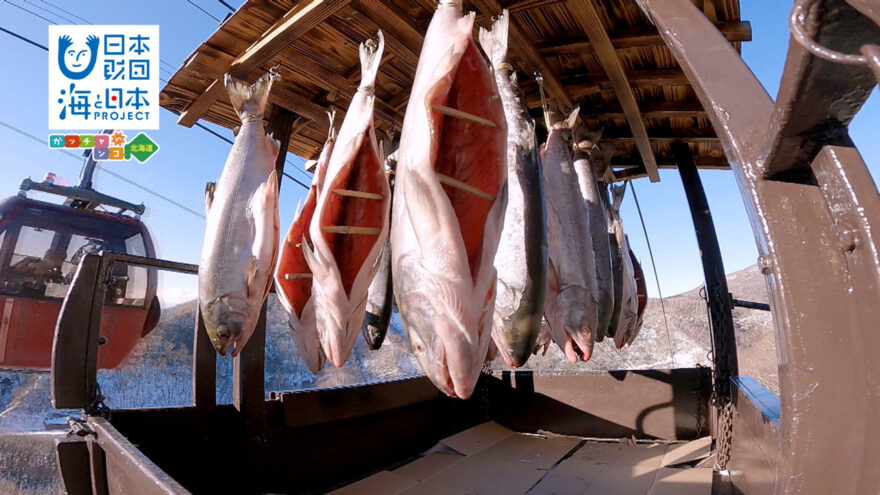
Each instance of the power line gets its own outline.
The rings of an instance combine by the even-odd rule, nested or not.
[[[22,0],[23,2],[32,6],[50,15],[56,16],[64,21],[72,24],[76,24],[76,23],[65,17],[57,13],[47,9],[37,4],[30,0]]]
[[[40,44],[28,38],[8,30],[0,26],[0,30],[20,40],[30,44],[43,50],[48,52],[48,47]],[[234,144],[234,142],[209,128],[197,122],[195,125],[218,138],[230,144]],[[308,191],[310,187],[286,172],[283,172],[283,175]],[[285,161],[309,180],[310,178],[303,172],[302,172],[287,160]],[[24,134],[31,138],[48,145],[46,142],[34,136],[28,134]],[[184,206],[180,205],[183,208],[203,218],[204,216],[189,209]],[[167,84],[168,80],[160,76],[159,78],[163,83]],[[127,182],[131,182],[129,180],[121,176],[117,177]],[[106,170],[111,175],[115,175],[114,173],[99,166],[102,170]],[[175,203],[171,199],[163,198],[170,202]],[[81,159],[68,152],[66,153],[79,159]],[[31,12],[32,14],[42,18],[42,17],[35,13]],[[166,65],[171,65],[166,62]],[[4,0],[8,3],[8,0]],[[131,184],[138,185],[133,183]]]
[[[675,351],[672,340],[670,336],[664,301],[660,287],[659,278],[652,250],[645,223],[634,186],[631,181],[627,181],[630,187],[637,210],[640,219],[648,250],[656,283],[663,316],[667,341],[673,368],[675,367]]]
[[[17,4],[13,3],[9,0],[3,0],[8,4],[26,12],[30,14],[46,21],[53,25],[57,24],[57,23],[43,16],[24,7]]]
[[[142,190],[171,204],[200,218],[205,219],[204,215],[156,191],[146,187],[97,163],[97,168],[103,172]],[[48,146],[48,142],[4,121],[0,120],[0,125],[41,144]],[[65,154],[81,162],[83,157],[66,150],[60,150]]]
[[[0,31],[4,32],[20,40],[42,49],[48,52],[48,47],[47,47],[32,40],[16,33],[6,29],[0,26]]]
[[[87,24],[92,24],[92,23],[81,17],[75,14],[64,9],[53,3],[49,2],[45,0],[40,0],[45,4],[49,5],[54,8],[71,16],[82,21]]]
[[[229,11],[234,13],[235,11],[235,9],[233,7],[223,0],[218,0],[219,2],[220,3],[228,9],[229,9]]]
[[[192,5],[199,10],[219,23],[222,22],[221,19],[218,18],[197,4],[192,0],[186,0],[188,3]]]

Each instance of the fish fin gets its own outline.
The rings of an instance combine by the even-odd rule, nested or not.
[[[615,213],[619,213],[619,211],[623,201],[626,188],[625,182],[622,186],[611,185],[612,203],[612,208]]]
[[[580,106],[576,106],[572,111],[566,119],[565,122],[565,127],[572,130],[575,126],[580,112]]]
[[[257,273],[256,264],[256,257],[252,255],[249,261],[246,281],[247,293],[248,299],[252,299],[256,296],[255,287],[254,288]]]
[[[262,120],[272,83],[276,80],[280,78],[277,73],[269,72],[258,79],[254,84],[250,85],[233,77],[227,73],[225,77],[225,86],[227,90],[231,104],[242,122],[257,120]]]
[[[496,68],[506,61],[508,48],[509,14],[508,10],[504,9],[502,13],[493,24],[491,30],[480,27],[479,34],[479,42],[484,51],[489,57],[491,62]]]
[[[249,298],[258,295],[254,286],[257,280],[256,259],[270,255],[272,259],[266,260],[273,268],[277,261],[280,230],[278,211],[278,176],[277,171],[273,169],[265,182],[258,187],[250,201],[249,207],[254,218],[254,240],[251,254],[252,256],[247,285]],[[271,286],[272,277],[268,277],[266,291]],[[263,292],[262,297],[266,296],[267,292]]]
[[[266,135],[267,144],[269,147],[271,153],[276,159],[281,147],[281,141],[274,138],[274,135],[270,133]]]
[[[216,182],[207,182],[205,189],[205,210],[208,214],[212,205],[216,188]]]
[[[376,77],[378,72],[384,50],[384,35],[380,29],[377,34],[378,43],[371,39],[366,42],[361,44],[359,48],[361,65],[361,81],[359,89],[370,88],[375,86]],[[332,127],[332,118],[331,120],[331,129]]]

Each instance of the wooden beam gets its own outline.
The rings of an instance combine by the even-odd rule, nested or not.
[[[652,70],[630,71],[625,73],[629,83],[629,88],[638,88],[658,86],[685,86],[690,84],[682,70],[676,69],[665,69],[661,70]],[[593,74],[581,74],[563,78],[563,83],[572,97],[577,99],[586,96],[608,90],[616,90],[610,77],[606,74],[591,73]],[[540,98],[537,92],[537,84],[527,82],[522,85],[523,91],[527,94],[526,101],[529,108],[536,108],[540,106]]]
[[[721,157],[703,156],[693,156],[698,167],[702,169],[729,169],[730,165],[726,158],[722,155]],[[632,156],[616,156],[611,159],[611,167],[615,169],[645,169],[638,155]],[[657,158],[658,168],[673,168],[677,167],[675,160],[672,156],[661,156]]]
[[[692,118],[708,118],[707,114],[699,102],[663,102],[661,103],[644,103],[640,104],[640,111],[644,119]],[[581,119],[592,120],[598,120],[620,118],[625,118],[622,108],[619,104],[611,104],[593,107],[586,107],[582,106],[581,115]]]
[[[621,62],[604,27],[593,0],[570,0],[568,4],[570,10],[576,21],[592,41],[596,53],[602,65],[608,74],[618,100],[622,106],[631,130],[635,137],[636,145],[648,172],[651,182],[659,182],[656,162],[642,117],[639,112],[638,103]]]
[[[574,106],[573,102],[564,86],[547,61],[539,52],[531,38],[520,25],[516,17],[511,16],[509,28],[510,45],[519,55],[524,63],[528,65],[531,70],[539,70],[543,75],[545,87],[551,97],[556,99],[562,108],[570,108]],[[503,9],[497,0],[473,0],[473,4],[484,16],[491,17],[501,14]]]
[[[608,31],[614,49],[656,46],[666,46],[655,27],[636,27],[625,29]],[[593,50],[593,46],[588,37],[584,36],[579,36],[565,39],[544,40],[536,44],[540,53],[545,56],[568,54],[580,54],[584,52]],[[745,42],[753,40],[750,23],[746,21],[719,23],[716,25],[723,35],[731,42]]]
[[[232,63],[229,73],[236,78],[255,78],[260,76],[256,72],[262,66],[295,40],[300,37],[347,5],[350,0],[312,0],[299,3],[257,41]],[[203,94],[196,99],[179,117],[178,123],[189,128],[202,116],[225,91],[222,77],[214,80]]]

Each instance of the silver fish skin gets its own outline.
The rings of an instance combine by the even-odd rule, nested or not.
[[[589,214],[589,223],[595,263],[595,270],[597,287],[598,313],[598,322],[595,339],[601,341],[611,320],[614,307],[614,291],[611,262],[611,256],[606,216],[599,198],[599,192],[598,185],[591,166],[591,161],[589,152],[594,143],[588,139],[581,140],[581,136],[575,136],[575,150],[573,158],[573,165],[577,175],[580,192]]]
[[[520,368],[531,355],[541,329],[547,287],[548,253],[548,238],[544,188],[540,159],[536,144],[535,125],[529,114],[518,84],[516,73],[507,62],[509,14],[506,8],[489,31],[481,28],[479,35],[480,44],[488,55],[495,69],[495,79],[503,105],[508,129],[507,150],[507,171],[508,201],[500,240],[494,263],[498,274],[492,337],[502,357],[509,366]]]
[[[580,193],[577,175],[573,166],[570,146],[566,139],[578,116],[579,109],[575,109],[566,121],[550,123],[552,127],[542,152],[542,161],[547,201],[550,263],[545,314],[553,339],[573,364],[579,358],[586,362],[591,357],[598,321],[598,304],[596,284],[595,262],[590,235],[589,213]]]
[[[389,327],[393,309],[394,295],[391,268],[391,248],[389,237],[379,256],[377,272],[369,287],[365,314],[361,332],[370,350],[378,350],[383,343]],[[393,199],[393,173],[396,167],[396,151],[388,154],[385,158],[385,169],[389,182],[389,186]],[[385,138],[380,144],[383,152],[390,151],[393,145],[391,139]]]
[[[451,397],[466,398],[472,394],[490,345],[496,273],[493,263],[501,231],[506,197],[506,127],[502,105],[492,76],[472,38],[474,14],[462,15],[462,0],[442,0],[435,12],[425,37],[401,133],[391,225],[392,266],[394,291],[400,315],[414,352],[422,368],[438,389]],[[485,222],[481,217],[477,225],[463,233],[455,205],[487,199],[464,199],[465,192],[446,191],[436,170],[439,156],[450,149],[441,149],[444,137],[437,127],[438,123],[453,129],[465,128],[480,136],[480,140],[462,139],[453,144],[463,163],[458,165],[478,174],[473,181],[487,178],[494,200],[488,205]],[[455,98],[473,97],[465,110],[482,111],[481,117],[491,119],[499,127],[492,129],[462,121],[454,123],[432,109],[435,101],[447,102],[455,82],[464,77],[472,78]],[[472,260],[468,255],[465,234],[472,238],[479,234],[482,241]]]
[[[622,303],[622,293],[624,277],[622,252],[620,246],[616,233],[615,222],[610,200],[608,197],[608,187],[606,183],[600,181],[600,198],[606,218],[608,227],[607,238],[610,246],[613,294],[614,302],[611,318],[607,328],[605,330],[605,334],[610,337],[615,337],[620,317],[620,310]]]
[[[621,304],[617,327],[614,336],[614,341],[617,348],[622,348],[626,344],[628,336],[632,333],[638,318],[638,292],[630,250],[628,238],[624,233],[622,220],[619,213],[625,190],[625,186],[612,186],[612,203],[613,225],[615,237],[620,247],[622,275]]]
[[[213,194],[206,202],[208,206],[205,234],[199,266],[199,302],[208,334],[215,349],[223,356],[232,348],[232,356],[237,356],[252,334],[272,280],[279,242],[278,191],[278,177],[274,166],[280,144],[265,134],[263,126],[263,113],[274,75],[267,74],[250,86],[227,76],[225,81],[230,100],[242,123]]]

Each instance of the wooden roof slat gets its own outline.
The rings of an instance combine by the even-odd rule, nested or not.
[[[348,4],[349,0],[312,0],[306,3],[297,4],[299,8],[293,9],[265,34],[265,36],[254,44],[233,62],[229,73],[235,77],[247,77],[300,36],[301,36]],[[225,91],[221,77],[210,84],[207,90],[198,98],[179,116],[178,123],[190,128]]]
[[[636,27],[632,28],[609,31],[609,36],[615,49],[658,46],[666,46],[661,37],[654,27]],[[565,54],[577,54],[594,49],[588,37],[573,37],[575,38],[546,40],[536,44],[540,53],[545,56]],[[751,41],[752,37],[750,22],[725,22],[716,25],[729,41],[736,42]]]
[[[298,113],[288,150],[307,159],[317,157],[327,132],[326,106],[336,104],[338,121],[343,120],[361,75],[357,46],[380,29],[386,34],[385,55],[378,77],[375,120],[378,133],[387,132],[389,124],[399,128],[403,120],[425,32],[437,7],[437,0],[326,0],[248,0],[193,52],[161,91],[160,105],[183,116],[184,123],[201,119],[232,129],[241,124],[226,95],[222,78],[227,72],[250,83],[276,63],[281,65],[282,79],[273,86],[270,102]],[[643,168],[644,162],[630,120],[635,107],[647,132],[647,142],[659,167],[672,166],[669,143],[680,141],[689,143],[701,168],[724,168],[723,150],[687,78],[658,33],[633,0],[589,0],[601,21],[593,26],[607,32],[612,54],[605,59],[619,61],[635,103],[628,109],[618,97],[618,88],[596,50],[595,35],[584,28],[583,0],[469,0],[464,3],[465,10],[477,10],[477,25],[490,27],[492,15],[506,8],[512,12],[509,61],[521,73],[520,84],[533,115],[539,116],[540,100],[533,70],[543,72],[547,95],[561,106],[580,104],[581,114],[591,127],[603,126],[604,139],[615,148],[614,167]],[[693,0],[699,9],[714,8],[718,28],[736,48],[752,38],[749,24],[740,20],[738,0],[714,0],[709,7],[704,0]],[[274,42],[282,48],[270,56]],[[241,69],[245,61],[251,70]]]
[[[707,118],[707,114],[699,102],[694,101],[690,102],[676,102],[644,103],[640,104],[640,111],[644,119],[682,118]],[[594,107],[582,106],[581,113],[581,117],[587,119],[596,119],[625,118],[622,108],[619,104],[612,104]]]
[[[623,66],[602,23],[593,0],[572,0],[572,14],[592,42],[596,53],[607,73],[635,138],[637,147],[647,170],[651,182],[659,182],[659,177],[656,161],[643,120],[639,112],[638,102],[629,83]]]
[[[386,33],[386,44],[391,40],[395,40],[409,53],[413,56],[416,63],[419,56],[424,39],[424,35],[413,25],[414,21],[404,12],[388,1],[364,0],[353,0],[353,6],[376,24],[380,29]]]
[[[533,68],[541,71],[545,86],[550,96],[556,99],[564,108],[572,108],[573,102],[566,90],[553,70],[544,57],[540,54],[531,38],[526,34],[516,18],[511,16],[509,27],[509,35],[511,39],[510,46],[519,53]],[[503,9],[497,0],[473,0],[474,6],[486,16],[491,17],[500,14]]]

